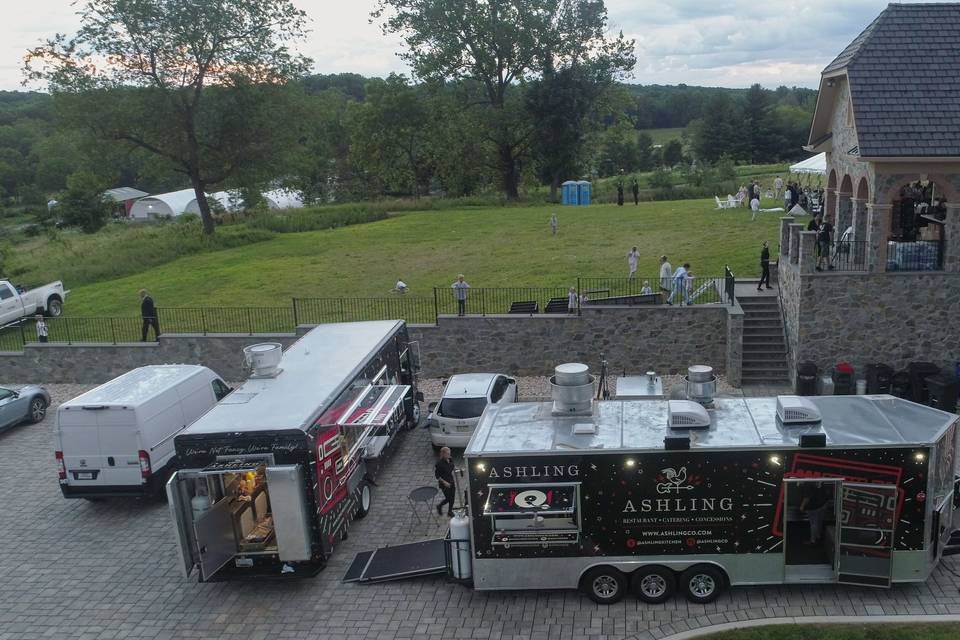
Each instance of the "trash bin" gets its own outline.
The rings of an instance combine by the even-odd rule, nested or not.
[[[868,364],[866,368],[867,393],[872,394],[886,394],[890,393],[891,385],[891,380],[894,373],[893,369],[887,365],[880,363]]]
[[[831,377],[826,375],[818,377],[817,391],[817,395],[824,396],[829,396],[834,395],[834,385]]]
[[[867,395],[867,380],[862,378],[856,380],[855,385],[856,391],[856,395]]]
[[[921,404],[927,404],[928,400],[928,391],[926,381],[928,377],[937,375],[940,371],[938,366],[929,362],[910,362],[907,369],[910,376],[910,399]]]
[[[834,383],[834,387],[835,395],[853,395],[855,390],[854,383],[854,372],[853,368],[849,363],[841,362],[833,368],[831,377]]]
[[[578,205],[579,201],[578,196],[578,182],[570,180],[562,183],[561,188],[562,205]]]
[[[583,206],[591,204],[592,189],[590,181],[577,181],[578,201],[579,205]]]
[[[926,380],[929,402],[929,406],[951,413],[955,413],[957,407],[958,381],[955,375],[951,373],[945,373],[928,377]]]
[[[891,381],[891,394],[897,397],[905,399],[910,399],[910,383],[911,379],[910,374],[906,371],[900,371],[892,376]]]
[[[797,369],[796,386],[796,394],[802,396],[811,396],[816,395],[817,385],[817,364],[807,361],[799,364]]]

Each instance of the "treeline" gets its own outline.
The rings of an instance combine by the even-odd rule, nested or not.
[[[772,91],[755,86],[748,90],[618,84],[601,88],[603,96],[582,96],[596,89],[590,79],[569,73],[518,85],[506,107],[513,128],[525,133],[515,144],[518,184],[527,189],[568,179],[718,162],[721,158],[744,163],[765,163],[800,158],[816,98],[814,90],[782,87]],[[285,165],[276,170],[274,182],[302,191],[308,202],[341,202],[393,196],[436,194],[458,197],[502,191],[499,149],[483,110],[467,107],[484,101],[483,89],[472,80],[415,85],[402,76],[368,78],[355,74],[309,75],[297,83],[297,139]],[[0,193],[6,206],[43,204],[67,190],[69,178],[96,176],[105,186],[132,186],[151,192],[184,188],[184,179],[145,155],[96,140],[70,127],[71,118],[58,117],[57,100],[45,93],[0,92]],[[645,129],[684,128],[683,137],[658,146]],[[249,187],[238,180],[222,188]]]

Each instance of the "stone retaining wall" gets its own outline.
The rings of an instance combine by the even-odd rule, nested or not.
[[[691,364],[708,364],[735,384],[739,384],[740,358],[735,356],[733,366],[728,366],[728,319],[732,313],[741,313],[738,307],[712,305],[696,307],[584,307],[581,316],[551,315],[524,316],[506,315],[479,317],[441,316],[437,326],[411,326],[411,338],[420,342],[424,377],[441,377],[464,371],[501,371],[516,375],[548,375],[558,363],[573,361],[584,362],[598,373],[602,354],[609,364],[609,374],[638,373],[651,369],[661,373],[682,373]],[[742,343],[742,322],[732,328],[734,342]],[[729,353],[737,356],[742,349],[737,344]]]

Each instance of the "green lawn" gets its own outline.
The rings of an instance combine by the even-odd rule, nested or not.
[[[650,135],[655,145],[657,144],[664,145],[671,140],[676,139],[680,141],[684,128],[662,128],[660,129],[648,129],[640,131],[649,135]]]
[[[432,296],[432,286],[448,286],[461,271],[473,287],[533,286],[572,286],[577,276],[627,276],[626,253],[636,244],[641,252],[640,277],[656,278],[659,256],[666,252],[674,266],[688,260],[696,276],[722,275],[725,263],[739,276],[757,276],[760,241],[767,238],[776,246],[780,214],[764,214],[751,223],[749,210],[718,212],[709,200],[646,203],[636,206],[597,205],[586,208],[552,206],[435,211],[408,213],[377,222],[321,231],[281,234],[269,241],[184,257],[135,275],[71,288],[68,273],[63,279],[72,292],[65,308],[70,315],[132,315],[138,312],[137,289],[149,288],[159,306],[283,306],[294,297],[386,296],[399,276],[411,286],[411,294]],[[551,211],[558,212],[561,232],[551,237],[548,221]]]
[[[704,640],[955,640],[960,637],[960,624],[942,624],[880,625],[798,625],[766,626],[729,631],[704,636]]]

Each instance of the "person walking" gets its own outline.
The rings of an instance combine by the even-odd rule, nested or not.
[[[638,249],[635,245],[628,254],[627,257],[629,270],[628,277],[630,279],[635,279],[638,265],[639,255]]]
[[[661,290],[665,292],[671,290],[672,267],[668,260],[666,255],[662,255],[660,258],[660,281],[659,285]]]
[[[762,246],[760,258],[761,272],[761,278],[756,290],[761,291],[765,284],[768,290],[772,288],[770,285],[770,264],[769,241],[764,240]]]
[[[774,183],[775,198],[780,199],[783,192],[784,183],[780,176],[776,176]]]
[[[447,513],[448,517],[452,517],[455,500],[455,477],[454,479],[455,468],[449,447],[443,447],[440,451],[440,457],[435,466],[435,476],[438,482],[438,486],[445,499],[439,503],[436,507],[438,515],[443,515],[443,506],[447,504]]]
[[[463,274],[459,274],[456,281],[450,286],[454,290],[454,294],[457,301],[458,311],[458,316],[462,318],[465,314],[465,305],[467,297],[467,291],[471,286],[465,282]]]
[[[624,202],[624,186],[621,178],[617,185],[617,206],[623,206]]]
[[[635,205],[639,205],[639,184],[637,178],[634,177],[631,184],[631,189]]]
[[[559,226],[558,218],[556,213],[552,213],[549,222],[552,231],[552,235],[557,235]]]
[[[47,325],[42,314],[35,314],[35,326],[38,342],[43,343],[47,343],[49,334]]]
[[[758,197],[753,197],[750,203],[750,207],[752,212],[751,221],[755,221],[756,217],[760,210],[760,201]]]
[[[146,342],[148,334],[149,328],[153,327],[154,337],[154,341],[158,341],[160,334],[157,312],[154,301],[145,289],[139,289],[139,295],[141,302],[142,332],[142,342]]]
[[[681,306],[685,304],[689,307],[690,295],[688,277],[688,271],[690,267],[689,263],[683,263],[683,266],[677,268],[672,277],[673,281],[673,289],[670,296],[667,301],[667,305],[672,305],[674,298],[681,292]]]
[[[577,314],[578,304],[578,300],[579,300],[576,289],[575,287],[570,287],[568,293],[568,313],[573,314]]]

